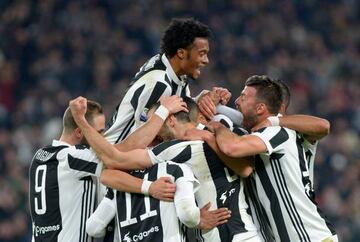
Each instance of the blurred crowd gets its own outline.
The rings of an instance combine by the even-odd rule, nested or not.
[[[290,87],[292,92],[290,113],[312,114],[331,120],[331,134],[320,142],[315,163],[315,189],[318,202],[335,227],[342,242],[359,242],[360,234],[360,64],[360,2],[355,0],[323,0],[280,1],[254,0],[249,1],[227,0],[174,0],[170,1],[152,0],[92,0],[86,1],[46,0],[0,0],[0,242],[30,241],[31,225],[28,209],[28,167],[35,150],[59,137],[61,128],[61,116],[70,99],[80,95],[96,100],[103,104],[108,119],[121,98],[126,87],[143,62],[159,51],[159,45],[162,32],[172,17],[193,17],[209,25],[213,31],[209,66],[203,70],[201,78],[192,84],[192,94],[197,94],[200,90],[216,86],[226,86],[237,98],[247,77],[256,74],[264,74],[284,80]]]

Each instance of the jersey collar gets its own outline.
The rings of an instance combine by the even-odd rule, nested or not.
[[[71,146],[69,144],[59,140],[53,140],[52,142],[52,146]]]
[[[186,84],[186,75],[183,75],[179,78],[174,71],[168,59],[165,54],[162,54],[161,59],[165,66],[166,66],[166,70],[167,74],[170,78],[173,81],[177,84],[183,86]]]

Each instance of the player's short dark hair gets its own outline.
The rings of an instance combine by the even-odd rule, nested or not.
[[[211,38],[211,32],[210,28],[206,25],[192,18],[174,18],[170,23],[163,34],[161,41],[161,52],[166,54],[165,55],[171,58],[176,54],[178,49],[183,48],[185,49],[192,45],[196,37],[207,38]]]
[[[103,114],[103,110],[101,105],[97,102],[91,100],[87,100],[87,110],[85,116],[86,120],[92,125],[95,116]],[[71,112],[70,108],[68,107],[65,111],[63,118],[63,127],[65,131],[72,131],[78,127],[78,126],[75,121]]]
[[[291,99],[290,89],[288,85],[282,80],[278,79],[275,79],[274,82],[275,82],[280,86],[282,95],[282,102],[284,105],[286,110],[290,104],[290,97]]]
[[[187,108],[189,112],[181,111],[174,114],[177,120],[184,123],[193,122],[197,123],[198,116],[200,111],[199,112],[199,108],[197,104],[192,98],[188,97],[182,97],[187,106]],[[160,101],[158,101],[158,102],[152,105],[151,106],[149,110],[156,109],[160,106]]]
[[[250,86],[255,88],[257,94],[256,94],[258,101],[265,103],[268,109],[271,114],[278,114],[282,103],[282,93],[281,88],[278,83],[274,82],[271,78],[265,75],[259,76],[260,75],[255,75],[248,78],[245,84],[246,86]]]

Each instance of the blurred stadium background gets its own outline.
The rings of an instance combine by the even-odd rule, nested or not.
[[[351,242],[360,241],[360,139],[360,2],[355,0],[328,0],[324,1],[308,0],[278,1],[254,0],[208,0],[165,1],[155,0],[99,0],[77,1],[53,0],[0,0],[0,242],[30,241],[31,229],[27,200],[28,183],[27,178],[28,169],[34,150],[58,137],[61,126],[61,116],[70,99],[80,94],[103,103],[108,119],[121,97],[126,87],[143,62],[158,51],[161,34],[172,17],[192,16],[208,24],[212,29],[214,37],[211,43],[210,64],[203,72],[200,80],[192,85],[192,93],[196,94],[202,89],[218,85],[228,87],[235,97],[239,94],[247,77],[254,74],[265,74],[285,80],[291,87],[292,96],[290,113],[312,114],[329,119],[332,125],[330,135],[321,141],[317,154],[315,168],[317,200],[336,228],[341,241]]]

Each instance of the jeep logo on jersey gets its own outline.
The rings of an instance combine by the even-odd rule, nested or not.
[[[230,192],[226,191],[225,192],[221,194],[220,201],[221,199],[222,203],[223,205],[229,196],[230,197],[235,191],[235,188],[233,188],[229,191]],[[227,194],[228,193],[228,196]]]
[[[126,233],[123,238],[123,241],[128,242],[132,242],[141,241],[145,238],[149,236],[150,234],[156,232],[154,233],[159,232],[159,227],[157,226],[153,226],[155,227],[151,227],[149,230],[141,232],[138,234],[133,235],[131,238],[130,233],[131,232]]]

